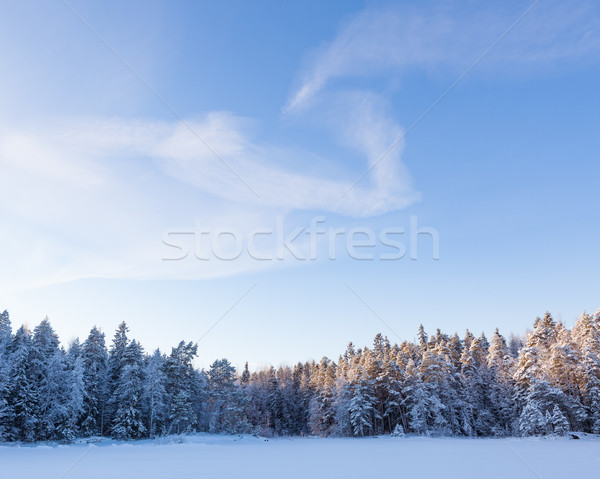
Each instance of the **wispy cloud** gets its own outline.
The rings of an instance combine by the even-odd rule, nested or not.
[[[260,198],[253,198],[246,189],[187,128],[177,122],[161,122],[138,120],[100,119],[74,122],[60,127],[34,131],[4,131],[0,136],[0,166],[6,173],[5,178],[18,176],[31,182],[37,179],[67,190],[100,190],[110,182],[119,183],[123,169],[144,168],[186,184],[197,190],[229,201],[241,203],[254,202],[258,207],[288,209],[315,209],[357,216],[367,216],[402,207],[416,199],[408,184],[391,183],[396,169],[390,162],[387,174],[376,175],[373,186],[357,190],[355,196],[347,201],[340,201],[340,197],[352,178],[352,172],[332,160],[313,154],[309,162],[295,146],[264,144],[251,137],[253,121],[222,112],[212,112],[202,119],[188,122],[192,128],[260,193]],[[362,95],[344,112],[350,129],[341,140],[369,159],[401,130],[389,125],[390,119],[383,119],[374,99]],[[338,172],[335,176],[326,177],[322,163]],[[29,202],[20,202],[13,207],[27,210]],[[12,187],[7,183],[4,198]],[[301,171],[293,165],[302,165],[305,171]],[[393,195],[393,190],[399,191],[398,197]]]
[[[532,2],[525,1],[507,4],[458,3],[450,2],[441,5],[394,5],[383,8],[369,8],[345,23],[333,40],[314,53],[301,75],[299,84],[290,97],[284,111],[289,112],[309,107],[316,101],[316,96],[338,78],[392,75],[396,77],[414,69],[431,70],[449,69],[459,73],[502,33]],[[596,59],[600,51],[600,17],[596,2],[569,3],[545,1],[536,6],[534,11],[489,55],[482,67],[492,69],[495,74],[522,74],[523,70],[534,70],[542,65],[580,58]]]
[[[193,136],[179,127],[157,144],[151,154],[159,159],[164,171],[178,180],[215,195],[241,202],[253,202],[259,207],[274,207],[295,210],[320,210],[356,216],[369,216],[405,206],[416,198],[407,184],[390,185],[378,178],[372,185],[357,190],[348,201],[341,201],[341,196],[350,183],[353,173],[330,159],[317,157],[310,162],[291,146],[265,144],[254,141],[247,135],[249,121],[227,114],[214,113],[193,126],[247,182],[260,195],[260,199],[251,199],[244,187],[209,156]],[[382,135],[376,125],[370,124],[370,118],[357,118],[355,125],[360,131],[355,132],[367,142],[377,141],[382,144],[391,137],[387,135],[387,139],[366,138],[370,135]],[[338,175],[330,177],[323,173],[324,169],[319,163],[324,163],[337,170]],[[373,145],[366,145],[364,155],[368,160]],[[308,172],[301,172],[294,165],[308,166]],[[283,165],[291,165],[286,169]],[[357,117],[359,112],[353,112]]]
[[[4,127],[0,134],[0,208],[11,213],[0,221],[4,230],[13,232],[5,241],[1,259],[15,271],[4,286],[16,287],[59,282],[90,276],[191,278],[229,275],[267,266],[256,262],[244,261],[206,265],[190,262],[173,266],[159,261],[165,252],[160,239],[166,230],[193,227],[197,220],[208,222],[214,227],[236,228],[241,231],[272,225],[277,216],[296,210],[315,210],[357,216],[367,216],[403,207],[418,198],[393,158],[380,166],[389,174],[376,173],[372,183],[353,192],[351,198],[340,198],[352,178],[351,172],[329,160],[313,155],[309,162],[301,151],[292,147],[262,143],[252,137],[258,127],[254,121],[222,112],[214,112],[201,119],[187,121],[192,128],[260,193],[260,200],[253,196],[205,147],[189,130],[177,122],[159,122],[150,120],[98,119],[70,121],[57,126],[27,130]],[[360,104],[352,106],[347,118],[355,130],[340,140],[359,149],[360,154],[368,159],[398,132],[381,122],[375,99],[361,97]],[[338,172],[328,177],[324,170]]]

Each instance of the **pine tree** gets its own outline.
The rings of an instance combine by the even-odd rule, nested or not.
[[[311,387],[314,393],[309,403],[309,428],[311,433],[317,435],[326,436],[334,432],[335,428],[335,417],[336,413],[335,406],[336,390],[335,392],[336,364],[324,356],[317,366],[315,365],[314,372],[311,376]]]
[[[93,327],[88,337],[81,347],[81,365],[83,369],[82,381],[83,385],[83,403],[79,421],[81,432],[87,436],[103,434],[108,425],[106,407],[108,392],[108,374],[107,365],[108,359],[104,335],[98,328]]]
[[[144,415],[146,419],[146,427],[151,438],[166,432],[166,426],[168,419],[168,397],[166,389],[167,383],[167,378],[164,371],[165,367],[165,359],[158,349],[146,360],[144,371],[143,399],[144,409]]]
[[[383,418],[387,421],[388,431],[393,432],[394,428],[405,421],[402,405],[404,398],[402,393],[404,380],[402,371],[400,367],[391,356],[386,358],[382,364],[383,378],[386,395],[384,405]]]
[[[122,356],[122,364],[120,368],[121,373],[116,386],[114,394],[116,401],[117,409],[113,419],[111,432],[113,437],[121,439],[136,439],[144,436],[146,431],[142,417],[142,400],[144,379],[143,376],[143,352],[142,348],[137,341],[133,340],[127,347]]]
[[[250,373],[248,367],[248,362],[246,362],[244,368],[243,372],[241,376],[240,381],[242,385],[246,385],[249,384],[250,378]]]
[[[534,400],[530,400],[526,404],[519,418],[519,429],[522,435],[528,436],[544,434],[547,429],[547,422],[545,416],[541,411],[538,404]]]
[[[31,442],[36,439],[35,431],[38,420],[36,416],[38,408],[38,391],[34,381],[35,376],[32,368],[31,359],[33,347],[30,332],[23,326],[17,330],[10,348],[9,371],[8,416],[10,427],[8,434],[9,439]]]
[[[420,324],[418,330],[418,338],[419,346],[421,350],[421,352],[425,351],[427,349],[427,345],[428,337],[426,333],[422,324]]]
[[[514,360],[503,336],[502,336],[497,328],[492,338],[487,359],[487,363],[489,371],[489,384],[491,411],[494,418],[494,423],[492,426],[492,433],[499,436],[510,434],[512,429],[512,419],[515,415],[515,409],[513,403],[513,397],[515,393],[513,376],[514,364]]]
[[[112,423],[118,407],[118,399],[115,392],[120,380],[122,369],[124,365],[123,356],[127,348],[129,341],[127,334],[130,331],[125,322],[121,322],[114,335],[112,344],[109,351],[107,364],[108,374],[106,386],[107,392],[107,400],[104,413],[102,433],[104,432],[104,427],[109,427]]]
[[[301,363],[297,363],[292,372],[292,382],[291,403],[293,407],[292,418],[292,425],[291,433],[297,435],[305,435],[308,431],[308,406],[311,392],[308,386],[309,380],[307,379],[309,368]]]
[[[67,406],[68,404],[69,423],[71,430],[76,434],[80,434],[79,425],[79,421],[84,411],[84,405],[86,393],[84,377],[85,373],[83,357],[81,355],[75,356],[71,354],[67,354],[67,365],[69,372],[68,397]],[[72,348],[68,353],[73,353]]]
[[[81,385],[73,375],[81,374],[81,370],[70,370],[65,353],[61,350],[57,350],[49,360],[47,374],[47,384],[43,391],[44,396],[55,399],[49,401],[42,417],[43,425],[41,438],[56,440],[64,440],[69,441],[75,438],[77,431],[76,419],[81,411],[83,400],[82,393],[77,387]]]
[[[172,352],[165,362],[165,371],[167,378],[167,391],[169,395],[170,410],[169,411],[169,423],[168,432],[180,434],[186,432],[192,431],[196,426],[198,422],[198,418],[193,403],[196,387],[197,376],[194,371],[192,364],[192,360],[197,354],[197,345],[190,342],[188,343],[181,341],[176,348],[172,348]]]
[[[407,376],[404,392],[405,399],[404,403],[407,408],[410,429],[417,434],[425,434],[431,431],[430,425],[431,398],[426,386],[423,381],[419,370],[411,358],[408,363],[406,372]]]
[[[578,373],[579,383],[583,404],[586,406],[588,413],[587,423],[590,430],[595,433],[600,433],[600,331],[595,317],[584,312],[576,323],[573,329],[573,337],[578,345],[579,355]]]
[[[9,314],[6,310],[0,314],[0,441],[6,440],[10,439],[10,435],[12,416],[9,404],[9,394],[10,390],[9,375],[9,349],[12,343],[12,329]]]
[[[235,382],[236,377],[235,369],[227,359],[216,360],[211,366],[208,373],[209,381],[209,432],[249,432],[250,426],[244,411],[245,407],[244,395]],[[269,412],[272,418],[280,409],[280,405],[273,406],[274,397],[272,394],[269,398]],[[272,381],[269,386],[273,387]],[[271,428],[275,425],[271,423]]]
[[[364,382],[359,382],[351,387],[351,398],[348,405],[349,409],[350,423],[352,429],[353,435],[362,437],[371,433],[373,426],[373,418],[378,416],[378,413],[372,404],[376,401],[370,394],[368,385]]]
[[[569,424],[565,416],[557,405],[555,405],[550,418],[550,423],[552,427],[554,434],[560,435],[564,435],[568,433],[569,429]]]
[[[8,352],[8,348],[9,349],[12,342],[12,328],[10,319],[8,311],[4,310],[0,315],[0,358],[4,358]]]
[[[268,421],[267,423],[277,435],[281,435],[285,429],[283,413],[283,399],[280,384],[275,370],[272,366],[269,370],[268,397]],[[228,394],[233,396],[233,387]]]
[[[63,382],[68,380],[67,376],[62,372],[66,369],[64,355],[58,348],[59,340],[47,317],[34,329],[30,361],[33,376],[32,380],[37,390],[37,407],[35,412],[36,420],[36,438],[44,440],[56,437],[57,422],[63,423],[66,419],[66,404],[68,400],[67,394],[57,384],[52,382],[57,380]],[[72,433],[67,433],[68,437],[72,437]],[[68,386],[64,385],[65,390]]]

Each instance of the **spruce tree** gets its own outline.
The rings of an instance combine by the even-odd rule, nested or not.
[[[114,394],[115,401],[117,408],[112,422],[111,435],[116,438],[121,439],[135,439],[144,437],[146,430],[142,416],[142,400],[144,379],[143,376],[143,352],[142,348],[137,341],[132,340],[126,348],[122,356],[122,364],[120,368],[121,373],[118,379]]]
[[[176,348],[172,348],[172,352],[165,362],[165,371],[167,383],[167,391],[169,395],[169,425],[167,429],[168,432],[178,434],[191,431],[195,428],[198,422],[198,418],[193,405],[194,396],[196,387],[195,382],[197,378],[192,365],[192,360],[197,354],[197,345],[190,342],[188,343],[181,341]]]
[[[9,394],[10,390],[9,377],[9,349],[12,343],[12,329],[9,314],[6,310],[0,314],[0,441],[9,440],[11,436],[11,425],[12,417],[9,405]]]
[[[61,391],[55,381],[67,382],[67,377],[64,373],[66,366],[63,352],[58,350],[59,340],[47,317],[34,329],[30,361],[33,376],[32,380],[37,390],[37,405],[35,413],[36,419],[36,438],[44,440],[56,437],[57,422],[63,423],[65,421],[67,396],[65,391]],[[67,433],[68,437],[73,433]],[[68,387],[65,383],[64,388]],[[65,428],[61,425],[61,429]]]
[[[115,332],[108,356],[107,366],[108,370],[108,375],[106,387],[107,389],[107,400],[104,413],[102,433],[104,433],[106,426],[110,428],[118,407],[118,399],[115,392],[120,380],[122,369],[124,365],[123,356],[127,348],[129,341],[127,334],[130,331],[125,322],[120,323]]]
[[[554,434],[561,435],[566,435],[569,430],[569,424],[565,416],[559,407],[555,405],[550,417],[550,421]]]
[[[36,375],[32,369],[31,359],[33,347],[30,332],[22,325],[17,331],[13,339],[9,352],[10,356],[9,366],[8,419],[9,428],[8,435],[9,439],[31,442],[36,439],[35,433],[38,420],[36,415],[38,411],[38,389],[35,383]]]
[[[106,405],[108,397],[108,382],[109,378],[107,367],[108,357],[105,344],[105,336],[95,325],[81,348],[81,365],[83,369],[83,403],[79,421],[81,431],[85,436],[102,435],[108,427]]]

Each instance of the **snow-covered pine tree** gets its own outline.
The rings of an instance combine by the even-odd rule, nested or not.
[[[240,383],[245,386],[249,384],[250,378],[250,374],[248,366],[248,362],[246,362],[244,368],[244,369],[240,378]]]
[[[292,419],[291,434],[300,435],[305,435],[308,431],[308,406],[311,392],[308,386],[309,381],[308,376],[309,367],[299,362],[294,367],[292,371],[292,377],[291,390],[289,396],[289,401],[291,405]]]
[[[254,430],[263,435],[272,435],[273,433],[268,424],[268,406],[269,402],[268,391],[268,385],[269,381],[268,370],[260,370],[251,374],[249,382],[247,386],[243,386],[242,390],[247,402],[244,412]]]
[[[84,436],[102,435],[108,427],[106,408],[106,404],[108,396],[108,372],[107,367],[108,357],[105,344],[105,336],[95,325],[81,347],[81,366],[83,370],[83,401],[82,410],[79,419],[80,431]]]
[[[0,315],[0,357],[5,357],[12,342],[12,328],[10,319],[8,311],[4,310]]]
[[[350,385],[350,400],[348,405],[349,417],[353,435],[361,437],[372,433],[374,418],[378,417],[378,412],[374,406],[375,398],[370,393],[370,388],[367,381],[363,380]]]
[[[41,419],[43,423],[42,434],[45,439],[69,441],[76,437],[77,429],[77,418],[81,411],[83,400],[82,391],[78,388],[83,385],[75,375],[83,372],[76,365],[74,370],[69,368],[66,355],[62,350],[56,350],[48,362],[46,379],[47,383],[40,393],[41,397],[54,398],[54,401],[49,401]]]
[[[85,372],[83,358],[80,353],[77,357],[71,347],[68,354],[67,352],[66,361],[70,377],[68,379],[69,382],[68,387],[69,392],[67,404],[70,424],[72,429],[75,434],[80,434],[79,426],[79,422],[84,410],[84,404],[86,392],[85,388],[84,375]]]
[[[9,439],[30,442],[36,440],[35,431],[38,420],[36,416],[38,409],[38,390],[34,381],[35,376],[32,370],[31,358],[33,347],[30,332],[25,326],[21,326],[15,334],[9,352],[9,368],[8,418],[9,430],[7,434]]]
[[[9,379],[9,349],[12,343],[12,329],[9,314],[6,310],[0,314],[0,441],[2,441],[10,439],[11,421],[12,420],[9,405],[9,392],[10,388]]]
[[[166,426],[168,419],[168,397],[166,389],[167,383],[167,378],[164,371],[165,367],[165,358],[157,348],[153,354],[146,359],[144,369],[143,398],[143,407],[147,430],[150,437],[154,437],[166,433]]]
[[[404,379],[403,371],[396,361],[398,353],[391,355],[385,359],[382,365],[383,376],[385,383],[386,396],[385,400],[383,413],[384,423],[387,423],[387,430],[392,433],[398,424],[403,424],[405,419],[402,405],[404,398],[402,392],[403,391]]]
[[[30,357],[32,374],[32,380],[37,390],[37,405],[35,413],[36,419],[36,439],[41,440],[55,438],[57,434],[62,435],[57,429],[65,429],[57,423],[66,421],[66,405],[68,398],[64,388],[68,387],[66,384],[62,386],[63,390],[60,390],[61,386],[50,381],[60,379],[63,383],[67,380],[67,375],[63,374],[66,367],[63,353],[59,349],[59,340],[50,323],[47,317],[34,328],[31,353]],[[73,431],[69,431],[67,439],[72,436]],[[51,366],[54,370],[50,371]]]
[[[549,422],[552,428],[553,433],[559,435],[566,435],[569,430],[569,423],[567,419],[559,407],[556,404],[549,418]]]
[[[418,434],[426,434],[431,432],[429,415],[431,406],[429,393],[427,387],[424,383],[419,370],[411,357],[407,365],[405,387],[403,392],[404,398],[404,405],[407,410],[408,422],[410,430]]]
[[[491,409],[494,418],[494,422],[491,429],[491,434],[502,436],[512,433],[512,423],[515,416],[515,409],[513,404],[514,388],[514,382],[513,378],[515,361],[511,354],[504,338],[497,328],[492,337],[487,359],[487,363],[490,375],[490,380],[489,385]]]
[[[547,421],[538,404],[535,400],[529,400],[525,405],[519,417],[519,431],[524,436],[542,435],[546,433],[548,425]]]
[[[115,392],[120,380],[122,369],[124,365],[123,358],[129,342],[127,335],[129,329],[124,321],[117,326],[108,355],[107,367],[108,371],[106,390],[107,390],[107,399],[105,407],[103,422],[103,433],[105,428],[111,428],[114,416],[118,407],[117,399]]]
[[[348,348],[344,357],[340,358],[336,372],[337,378],[336,388],[338,397],[336,401],[336,434],[362,436],[375,434],[382,418],[378,408],[382,405],[381,398],[376,397],[378,386],[384,393],[384,388],[379,382],[381,378],[381,362],[389,353],[389,345],[386,345],[382,336],[378,335],[375,339],[373,352],[367,348],[355,353],[351,343]]]
[[[433,346],[431,344],[423,354],[421,362],[418,367],[427,396],[428,421],[428,432],[437,435],[447,435],[451,434],[451,425],[449,421],[448,408],[442,400],[444,396],[447,385],[447,373],[446,368],[447,364],[437,345]]]
[[[172,348],[172,352],[165,362],[165,371],[167,378],[167,390],[169,397],[169,424],[166,432],[179,434],[193,430],[198,425],[198,416],[194,408],[194,401],[196,390],[196,382],[198,377],[193,368],[192,362],[197,353],[197,344],[186,343],[182,340],[176,348]]]
[[[577,345],[579,362],[577,366],[579,389],[581,392],[582,401],[587,410],[587,428],[596,434],[600,433],[600,333],[598,321],[594,320],[598,315],[593,316],[584,312],[580,317],[574,326],[572,335]]]
[[[359,374],[360,395],[365,399],[365,404],[370,413],[369,415],[371,422],[369,429],[369,434],[380,434],[384,433],[384,424],[383,417],[385,410],[387,399],[387,373],[390,371],[383,371],[383,365],[385,358],[389,353],[389,344],[380,333],[375,339],[373,351],[368,348],[364,348],[358,372]],[[387,342],[387,346],[382,343]]]
[[[209,401],[208,405],[209,427],[209,432],[250,432],[250,425],[245,414],[245,404],[243,391],[237,386],[235,369],[227,359],[216,360],[211,366],[208,373],[209,383]],[[273,394],[269,396],[269,414],[276,414],[281,405],[274,405],[277,392],[271,389],[277,386],[270,380],[269,385]]]
[[[465,369],[462,373],[467,375],[468,393],[472,402],[474,413],[473,428],[476,435],[481,436],[487,436],[491,434],[492,430],[496,423],[493,413],[493,409],[490,386],[492,382],[492,373],[488,368],[487,357],[489,353],[489,348],[488,341],[483,333],[481,336],[472,340],[469,349],[469,355],[471,363],[470,367]]]
[[[144,380],[143,375],[143,351],[141,346],[136,340],[132,340],[126,348],[121,358],[122,362],[120,369],[121,373],[116,386],[114,394],[115,402],[117,408],[112,421],[111,435],[116,438],[121,439],[135,439],[143,437],[146,431],[142,415],[142,400]]]
[[[317,435],[326,436],[334,432],[335,428],[335,399],[336,395],[335,382],[337,365],[327,357],[323,357],[319,363],[315,365],[311,378],[311,388],[314,392],[309,403],[309,428],[311,433]]]
[[[418,341],[421,352],[421,353],[425,351],[427,349],[428,337],[423,326],[423,324],[420,324],[418,330]]]

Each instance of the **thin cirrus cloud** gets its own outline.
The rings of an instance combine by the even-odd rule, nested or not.
[[[254,202],[258,207],[292,210],[320,210],[355,216],[368,216],[403,207],[418,198],[404,172],[393,161],[381,162],[381,168],[373,170],[374,186],[357,186],[347,198],[341,198],[355,178],[341,166],[337,168],[342,178],[319,175],[319,164],[327,161],[316,156],[310,165],[294,147],[264,144],[254,141],[249,134],[253,121],[223,112],[213,112],[200,120],[183,123],[140,120],[103,119],[79,121],[46,131],[4,131],[0,136],[0,166],[4,171],[6,184],[3,196],[7,199],[13,182],[7,179],[19,177],[28,184],[37,180],[60,187],[65,191],[84,191],[91,196],[108,182],[119,183],[119,178],[127,173],[126,165],[140,163],[164,176],[165,181],[173,179],[224,200],[240,203]],[[402,132],[390,119],[381,115],[373,102],[362,98],[360,104],[348,112],[344,142],[359,153],[373,159]],[[35,214],[36,209],[28,211],[28,201],[13,203],[14,208]],[[312,169],[314,173],[301,171],[297,168],[279,166],[282,159],[287,164],[302,164],[303,170]],[[208,144],[218,157],[204,145],[199,138]],[[63,214],[56,208],[52,216]]]
[[[338,33],[334,40],[315,51],[303,71],[298,85],[293,91],[284,109],[286,113],[312,107],[319,100],[317,96],[336,80],[352,77],[371,77],[377,75],[400,75],[412,69],[431,70],[446,69],[458,76],[490,46],[518,19],[518,24],[489,53],[479,67],[490,70],[495,74],[511,75],[533,70],[541,66],[581,58],[597,58],[600,48],[600,17],[597,4],[593,2],[570,3],[546,1],[535,4],[531,1],[507,4],[471,3],[447,3],[435,6],[435,12],[429,5],[409,6],[390,6],[383,8],[369,8],[347,21]],[[532,4],[532,10],[520,18]]]
[[[289,147],[260,144],[252,138],[253,121],[222,112],[212,112],[202,119],[187,122],[194,134],[183,123],[146,120],[99,119],[70,121],[58,126],[26,130],[4,127],[0,136],[0,208],[9,213],[0,219],[3,230],[12,232],[4,240],[5,247],[1,253],[3,265],[15,272],[2,287],[14,290],[88,277],[127,278],[201,278],[232,275],[267,267],[266,263],[244,260],[206,264],[190,261],[167,264],[162,259],[166,252],[161,240],[166,231],[190,230],[198,219],[220,229],[234,228],[243,232],[259,227],[272,226],[277,217],[295,210],[331,211],[352,216],[368,216],[404,206],[419,198],[396,161],[400,149],[378,165],[370,183],[359,185],[343,198],[352,178],[348,173],[344,179],[305,172],[307,163],[300,152]],[[373,156],[400,131],[388,128],[391,121],[367,114],[374,106],[363,98],[356,120],[348,122],[356,128],[347,144],[357,148],[360,154]],[[220,162],[195,135],[200,136],[221,157]],[[303,168],[278,166],[283,157],[288,164],[303,163]],[[232,174],[222,161],[227,163],[244,181]],[[245,183],[256,192],[258,198],[246,188]],[[326,161],[316,156],[316,163]],[[393,174],[399,181],[390,181]]]
[[[211,113],[203,122],[193,124],[193,128],[202,138],[237,175],[232,174],[184,125],[177,125],[170,134],[157,144],[150,154],[158,159],[164,172],[180,181],[230,201],[253,202],[259,207],[289,210],[319,210],[360,217],[369,216],[404,207],[418,199],[418,193],[413,191],[406,173],[392,160],[376,165],[372,183],[352,189],[348,195],[344,196],[355,178],[341,166],[336,167],[340,177],[329,177],[318,173],[321,162],[333,163],[318,157],[309,162],[292,147],[260,144],[251,140],[246,133],[248,121],[229,114]],[[373,109],[372,104],[363,102],[360,112],[349,123],[354,130],[343,142],[371,160],[392,142],[401,131],[397,128],[391,128],[392,121],[375,116],[371,118],[366,109]],[[283,159],[285,164],[296,164],[317,173],[306,173],[292,167],[285,169],[281,166]]]

